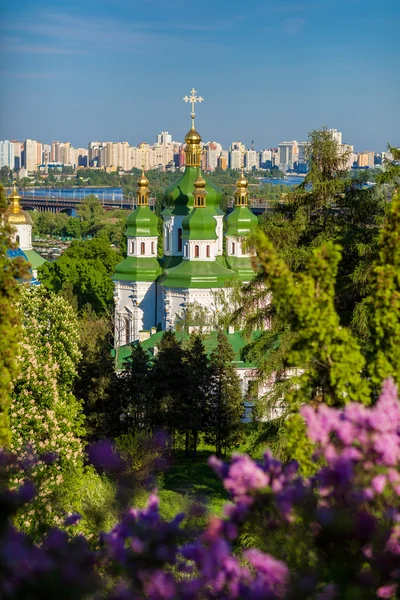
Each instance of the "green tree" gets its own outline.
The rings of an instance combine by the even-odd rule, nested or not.
[[[81,224],[82,230],[85,235],[93,235],[97,233],[101,227],[104,217],[104,209],[96,196],[91,194],[83,199],[77,210],[78,215],[81,220]]]
[[[211,388],[207,407],[205,440],[215,446],[216,453],[219,457],[225,455],[228,449],[239,442],[241,431],[241,420],[243,416],[243,402],[239,378],[232,363],[234,359],[234,353],[224,332],[219,332],[217,338],[217,345],[210,357],[210,369],[211,375],[210,380]]]
[[[177,339],[173,331],[164,331],[153,366],[152,375],[154,386],[154,398],[157,404],[155,422],[156,426],[162,427],[169,431],[174,443],[174,434],[179,431],[183,430],[182,423],[184,416],[184,411],[182,410],[185,405],[188,386],[189,371],[185,358],[185,354],[181,344]]]
[[[4,221],[7,208],[7,202],[3,190],[0,185],[0,446],[6,446],[10,440],[9,431],[8,409],[11,401],[10,395],[11,385],[17,375],[20,364],[17,358],[19,351],[18,344],[21,336],[20,317],[16,307],[19,296],[18,278],[23,278],[26,273],[26,266],[19,260],[11,260],[7,255],[8,250],[15,247],[11,241],[12,230]]]
[[[143,431],[151,434],[156,424],[156,408],[153,395],[153,379],[149,356],[139,343],[133,345],[131,354],[124,364],[124,371],[119,375],[115,392],[112,399],[107,408],[107,420],[112,435],[117,436],[131,431],[136,432]]]
[[[199,436],[206,428],[206,414],[207,406],[210,394],[210,378],[211,372],[209,362],[202,338],[199,334],[192,334],[186,354],[186,361],[189,372],[189,376],[188,385],[182,408],[181,420],[185,437],[185,452],[187,456],[190,450],[193,459],[196,459],[197,448],[199,441]]]
[[[112,303],[114,286],[111,280],[115,265],[119,262],[120,257],[111,247],[108,239],[103,237],[84,241],[73,241],[68,249],[54,263],[45,263],[39,270],[39,278],[45,287],[58,293],[69,292],[76,296],[79,310],[83,309],[88,303],[97,314],[104,314],[111,309]]]
[[[87,439],[98,439],[108,435],[112,429],[108,417],[110,404],[115,402],[116,377],[111,352],[112,333],[110,321],[105,317],[97,315],[91,306],[87,305],[83,308],[79,320],[79,347],[81,356],[77,366],[77,376],[74,382],[74,395],[83,402],[83,409],[86,417],[85,426]]]

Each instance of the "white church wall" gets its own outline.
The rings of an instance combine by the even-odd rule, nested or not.
[[[217,223],[216,228],[216,233],[218,237],[217,242],[217,250],[216,255],[220,257],[223,253],[223,227],[224,215],[216,215],[215,219]]]
[[[152,237],[127,237],[127,255],[134,257],[142,257],[157,258],[157,243],[158,239],[157,235]]]
[[[32,250],[32,226],[29,224],[13,224],[14,231],[12,237],[13,242],[16,242],[21,249],[22,250]]]
[[[115,344],[119,346],[130,343],[139,339],[139,332],[156,326],[156,297],[157,295],[156,282],[133,282],[130,284],[120,283],[116,285],[114,298],[116,306],[115,313]]]

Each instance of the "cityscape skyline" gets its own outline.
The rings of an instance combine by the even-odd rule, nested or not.
[[[276,146],[281,139],[306,139],[308,132],[325,125],[345,131],[357,149],[376,148],[384,150],[388,142],[397,146],[400,135],[399,105],[400,87],[396,72],[400,51],[393,42],[400,13],[398,0],[384,0],[378,5],[370,0],[328,0],[321,4],[312,0],[290,4],[256,0],[246,9],[236,0],[216,3],[206,0],[195,10],[181,0],[164,3],[159,0],[134,0],[130,3],[93,0],[84,3],[43,0],[35,4],[23,0],[1,8],[1,72],[3,92],[0,102],[0,138],[5,139],[71,139],[77,147],[92,139],[127,140],[134,145],[149,136],[147,132],[168,129],[181,140],[187,131],[182,99],[194,85],[204,99],[199,124],[203,139],[218,140],[227,147],[232,136],[249,144]]]

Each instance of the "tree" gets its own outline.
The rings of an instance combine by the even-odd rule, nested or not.
[[[83,308],[79,320],[79,347],[81,356],[77,366],[77,376],[74,382],[74,395],[83,402],[83,409],[86,417],[85,426],[87,439],[98,439],[110,434],[113,430],[108,417],[110,405],[115,405],[116,378],[111,350],[112,334],[109,320],[96,314],[92,307],[88,305]]]
[[[19,522],[25,529],[36,532],[45,524],[61,523],[60,513],[53,501],[62,488],[65,474],[83,471],[83,450],[80,436],[84,433],[82,408],[71,392],[79,356],[78,340],[79,336],[76,315],[63,298],[50,293],[43,287],[32,286],[21,289],[19,308],[23,329],[19,352],[19,361],[23,368],[13,383],[10,419],[12,435],[10,449],[26,461],[36,460],[31,476],[39,491],[33,513],[29,515],[23,512],[19,516]],[[11,479],[11,484],[16,487],[23,473],[17,472]]]
[[[132,350],[131,354],[124,364],[124,371],[118,378],[116,390],[112,399],[107,405],[107,421],[112,435],[116,436],[127,433],[143,431],[150,434],[155,428],[155,408],[152,389],[153,385],[153,379],[149,357],[146,351],[142,347],[140,343],[132,344]]]
[[[104,314],[111,309],[114,287],[111,278],[114,268],[120,259],[119,255],[112,249],[107,238],[95,238],[87,241],[73,241],[68,249],[54,263],[45,263],[39,270],[39,278],[45,287],[58,293],[69,289],[76,296],[79,310],[83,309],[88,303],[98,315]]]
[[[186,456],[191,451],[192,458],[196,459],[197,448],[199,440],[199,434],[206,430],[206,412],[210,394],[210,379],[211,372],[209,362],[202,338],[199,334],[192,334],[189,345],[187,349],[186,360],[187,366],[189,370],[189,378],[185,401],[182,407],[181,421],[185,435],[185,450]]]
[[[237,443],[240,435],[240,426],[243,415],[243,403],[239,378],[232,363],[234,357],[234,353],[225,333],[219,332],[217,338],[217,345],[210,357],[210,370],[211,374],[210,381],[211,389],[207,409],[205,438],[208,443],[212,443],[215,447],[217,456],[225,455],[227,450]]]
[[[83,199],[77,210],[78,215],[81,220],[82,230],[85,235],[94,235],[101,227],[104,216],[104,209],[96,196],[92,194]]]
[[[3,221],[7,208],[7,202],[3,190],[0,185],[0,447],[7,445],[10,439],[9,430],[8,410],[10,405],[10,398],[11,384],[17,375],[20,364],[17,358],[19,350],[18,343],[21,332],[20,325],[20,316],[16,306],[19,296],[18,278],[23,278],[27,273],[26,267],[21,260],[12,260],[6,255],[9,249],[15,247],[11,241],[11,228]]]
[[[184,408],[186,403],[186,397],[188,386],[188,380],[190,375],[187,364],[185,361],[185,354],[181,344],[177,339],[173,331],[168,330],[164,332],[154,362],[152,373],[154,388],[153,394],[156,402],[155,421],[155,425],[166,429],[173,436],[176,431],[182,431],[185,414]]]

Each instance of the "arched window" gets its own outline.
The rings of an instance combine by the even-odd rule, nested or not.
[[[235,252],[235,243],[232,243],[232,254],[236,253]]]
[[[210,247],[208,244],[206,247],[206,257],[209,258],[210,258]]]
[[[154,254],[154,242],[151,242],[151,253]]]
[[[16,242],[19,247],[20,244],[20,237],[18,234],[16,237]]]
[[[165,247],[166,251],[169,251],[169,231],[167,227],[165,229]]]
[[[133,241],[131,241],[131,254],[134,254],[135,248],[135,242]]]
[[[178,251],[181,252],[182,250],[182,228],[178,228]]]
[[[124,326],[125,324],[125,342],[126,344],[130,343],[131,339],[131,325],[129,317],[125,317],[124,322],[125,320]]]
[[[141,255],[144,255],[145,253],[145,244],[146,243],[142,242],[141,243],[140,249]]]
[[[195,258],[199,258],[199,246],[197,245],[195,245],[194,250],[194,256]]]

